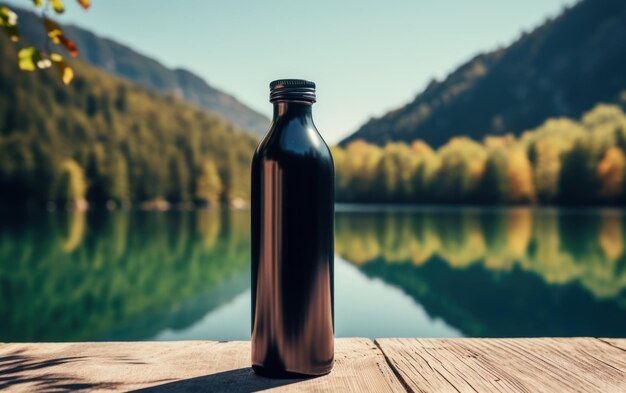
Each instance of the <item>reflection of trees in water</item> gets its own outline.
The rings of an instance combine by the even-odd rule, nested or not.
[[[523,209],[499,210],[446,209],[434,212],[339,213],[337,217],[336,252],[358,266],[368,276],[377,277],[401,289],[421,304],[432,317],[438,317],[470,336],[574,336],[578,335],[623,336],[626,323],[626,265],[624,251],[624,216],[616,210],[584,213]]]
[[[438,211],[367,213],[341,213],[337,214],[336,252],[354,264],[361,265],[380,258],[387,263],[411,263],[416,266],[423,265],[437,256],[453,268],[462,268],[479,264],[488,270],[510,272],[514,267],[537,274],[548,284],[580,283],[597,298],[620,297],[626,288],[626,257],[624,253],[624,215],[617,211],[562,212],[555,210],[512,209],[508,210],[446,209]]]
[[[610,299],[597,299],[577,284],[549,286],[539,276],[522,271],[519,267],[514,267],[505,274],[476,264],[463,268],[454,268],[435,255],[429,263],[419,266],[409,264],[390,264],[380,258],[364,265],[360,268],[367,276],[379,278],[399,288],[421,304],[432,318],[441,318],[468,336],[481,337],[577,336],[623,337],[626,323],[626,306]]]
[[[249,221],[246,213],[217,211],[160,213],[154,212],[121,212],[59,213],[9,217],[0,224],[0,318],[0,340],[18,341],[31,340],[82,340],[101,336],[107,332],[147,313],[154,313],[219,288],[220,284],[245,272],[249,262]]]

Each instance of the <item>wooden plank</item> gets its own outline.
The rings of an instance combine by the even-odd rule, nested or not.
[[[600,338],[597,340],[599,340],[608,344],[614,347],[619,348],[625,351],[626,351],[626,339],[610,338]]]
[[[538,339],[378,339],[377,343],[400,378],[412,390],[418,392],[621,392],[626,392],[626,352],[591,338],[571,338],[565,339],[542,338]]]
[[[270,389],[278,391],[321,391],[406,392],[387,364],[381,352],[370,339],[336,339],[335,367],[329,375],[307,380],[273,380],[257,376],[250,369],[250,342],[208,342],[198,341],[176,342],[55,343],[0,344],[0,389],[7,388],[11,391],[86,389],[96,391],[124,391],[147,388],[146,391],[176,391],[249,392]]]

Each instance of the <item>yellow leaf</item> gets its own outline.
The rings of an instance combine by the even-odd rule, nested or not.
[[[55,44],[59,44],[65,46],[70,53],[74,57],[78,57],[78,50],[74,42],[65,36],[59,25],[51,19],[44,18],[43,22],[46,29],[49,37]]]
[[[43,23],[48,33],[49,38],[56,44],[60,44],[61,42],[61,37],[63,37],[63,33],[59,25],[55,22],[50,19],[46,18],[44,18]]]
[[[43,0],[33,0],[34,5],[37,7],[41,7],[43,4]]]
[[[60,71],[62,80],[65,85],[69,85],[73,79],[74,78],[74,74],[73,69],[68,66],[66,66],[61,70]]]
[[[18,17],[17,14],[7,7],[5,6],[0,6],[0,25],[7,35],[11,41],[16,42],[19,38],[19,31],[17,25],[17,21]]]
[[[52,5],[54,10],[58,13],[63,13],[65,9],[63,4],[61,0],[50,0],[50,2]]]
[[[65,85],[69,85],[74,77],[74,73],[72,68],[67,65],[60,54],[54,53],[50,55],[50,59],[54,63],[56,68],[60,75],[62,80]]]
[[[37,68],[37,64],[41,59],[41,54],[39,50],[33,47],[22,48],[18,53],[18,65],[21,70],[28,71],[33,71]]]
[[[0,6],[0,23],[4,26],[14,26],[17,24],[17,20],[18,18],[17,14],[7,7],[5,6]]]
[[[0,26],[4,31],[11,41],[16,42],[20,37],[20,32],[17,26],[17,14],[8,7],[0,6]]]

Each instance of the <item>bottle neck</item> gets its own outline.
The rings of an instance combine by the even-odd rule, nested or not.
[[[312,103],[303,102],[299,101],[279,101],[274,103],[273,110],[273,115],[275,120],[281,118],[298,118],[304,121],[312,121]]]

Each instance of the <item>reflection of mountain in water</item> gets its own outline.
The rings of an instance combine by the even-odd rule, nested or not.
[[[184,330],[203,318],[207,314],[227,303],[250,287],[250,271],[248,269],[226,280],[210,291],[191,298],[173,307],[155,311],[141,316],[120,327],[115,328],[102,337],[102,341],[129,341],[149,339],[161,331],[168,329],[176,331]]]
[[[430,209],[388,213],[358,212],[336,214],[336,252],[368,276],[379,278],[405,292],[428,312],[470,336],[529,336],[558,335],[625,336],[626,318],[625,214],[617,211],[588,211],[581,213],[552,210],[516,209],[512,210]],[[249,213],[204,210],[195,212],[149,212],[75,213],[3,214],[0,231],[0,341],[66,341],[103,339],[128,340],[147,339],[162,331],[184,332],[249,287]],[[357,300],[362,294],[352,293]]]
[[[517,336],[568,335],[623,336],[626,323],[626,265],[624,253],[623,214],[613,211],[598,211],[581,214],[551,210],[489,210],[448,209],[435,212],[427,210],[391,213],[339,213],[337,219],[337,253],[361,268],[368,276],[380,278],[404,291],[424,306],[431,315],[441,317],[470,336]]]
[[[246,213],[209,211],[160,213],[153,212],[77,213],[68,215],[63,213],[10,216],[0,224],[0,321],[0,340],[13,341],[87,340],[105,336],[111,331],[141,320],[144,315],[157,315],[165,310],[179,310],[179,312],[163,312],[172,319],[160,321],[161,327],[177,328],[191,323],[202,314],[192,300],[201,294],[218,293],[221,284],[229,280],[235,280],[247,271],[249,262],[249,221]],[[222,301],[228,301],[234,293],[220,292]],[[206,308],[216,307],[219,301],[216,297]]]
[[[399,287],[423,306],[430,316],[439,317],[469,336],[478,337],[595,336],[618,337],[624,336],[626,323],[626,308],[611,300],[598,300],[578,284],[549,285],[538,276],[517,268],[505,273],[489,270],[477,264],[466,268],[455,269],[439,258],[435,257],[423,266],[415,266],[409,263],[387,263],[382,260],[377,260],[360,267],[368,276],[380,278],[392,285]]]

